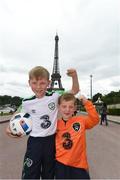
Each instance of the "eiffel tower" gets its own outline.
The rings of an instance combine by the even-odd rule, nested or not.
[[[49,89],[48,87],[48,91],[56,90],[54,91],[59,90],[57,91],[61,90],[59,91],[64,91],[64,89],[61,82],[61,78],[59,66],[59,62],[58,51],[58,44],[59,38],[57,34],[56,33],[55,40],[55,45],[54,58],[53,71],[51,77],[51,83]]]

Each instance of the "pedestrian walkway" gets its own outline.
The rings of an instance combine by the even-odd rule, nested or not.
[[[114,122],[120,124],[120,116],[116,116],[108,115],[107,116],[108,121]]]
[[[0,124],[3,123],[7,122],[11,119],[12,115],[6,115],[8,116],[4,115],[6,116],[0,116]]]

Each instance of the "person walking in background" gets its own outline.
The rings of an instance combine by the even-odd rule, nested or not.
[[[101,119],[100,124],[101,126],[104,121],[107,127],[108,126],[107,113],[107,106],[105,102],[102,104],[101,111]]]
[[[55,178],[58,179],[90,179],[89,173],[88,170],[88,165],[86,151],[86,130],[92,128],[99,123],[99,116],[96,110],[91,101],[88,100],[82,95],[79,97],[87,112],[87,115],[82,115],[74,116],[74,113],[77,105],[76,98],[73,94],[69,93],[64,93],[66,94],[61,95],[58,100],[58,105],[59,111],[61,115],[61,119],[59,119],[57,124],[56,141],[56,165]]]

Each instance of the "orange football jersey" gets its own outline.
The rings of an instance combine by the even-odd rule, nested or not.
[[[66,165],[74,167],[88,169],[88,165],[86,151],[86,135],[85,133],[86,129],[89,129],[95,126],[99,121],[99,116],[95,108],[91,102],[89,101],[88,100],[85,104],[85,108],[88,114],[86,115],[74,116],[65,123],[62,119],[58,120],[56,138],[56,160]]]

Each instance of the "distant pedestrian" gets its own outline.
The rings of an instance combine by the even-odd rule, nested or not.
[[[107,127],[108,124],[107,115],[107,106],[105,102],[102,104],[101,111],[101,119],[100,124],[101,126],[104,121]]]

